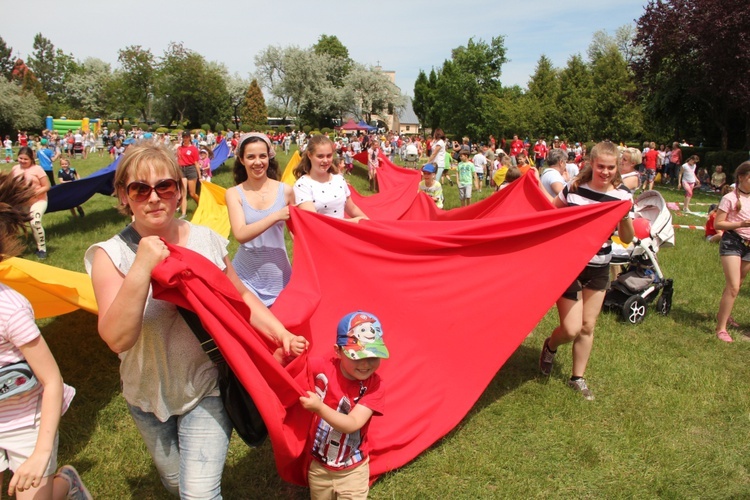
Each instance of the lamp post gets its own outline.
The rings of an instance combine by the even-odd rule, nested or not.
[[[237,129],[239,129],[240,123],[240,119],[238,115],[238,109],[242,101],[242,97],[229,96],[230,104],[233,108],[233,120]]]

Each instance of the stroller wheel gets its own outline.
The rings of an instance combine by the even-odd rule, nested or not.
[[[671,310],[671,300],[667,300],[664,296],[664,293],[657,299],[656,306],[656,311],[660,314],[665,316],[669,314]]]
[[[647,305],[644,299],[638,295],[633,295],[626,300],[622,308],[623,319],[627,322],[633,324],[637,324],[643,321],[647,311]]]

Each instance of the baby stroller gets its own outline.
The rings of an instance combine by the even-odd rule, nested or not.
[[[638,324],[645,318],[649,305],[656,299],[656,311],[663,315],[669,314],[672,305],[673,287],[673,280],[665,277],[659,264],[656,255],[662,246],[674,246],[674,231],[671,214],[661,194],[653,190],[642,193],[636,200],[634,206],[635,215],[634,226],[636,235],[631,245],[626,248],[613,242],[612,265],[625,265],[625,269],[613,282],[605,297],[604,306],[620,312],[625,321],[632,324]]]

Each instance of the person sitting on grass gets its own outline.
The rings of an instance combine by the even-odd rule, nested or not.
[[[383,341],[383,333],[380,321],[375,315],[361,310],[345,315],[338,323],[335,356],[327,360],[312,357],[308,359],[310,372],[315,382],[316,391],[300,397],[301,405],[316,415],[312,427],[315,431],[312,449],[312,460],[307,474],[312,499],[353,498],[366,499],[369,491],[369,453],[371,449],[368,430],[372,415],[382,415],[384,410],[384,388],[377,373],[381,360],[389,358],[389,353]]]
[[[462,150],[459,157],[460,161],[457,168],[457,182],[461,206],[467,206],[471,203],[472,189],[473,184],[478,181],[473,163],[469,161],[469,151]]]
[[[715,229],[715,220],[718,209],[718,204],[711,204],[709,208],[708,216],[705,227],[705,237],[708,242],[714,243],[718,243],[721,239],[723,235],[723,231]]]
[[[74,389],[64,383],[55,359],[36,325],[32,306],[25,297],[5,284],[0,283],[0,363],[4,366],[26,361],[39,383],[25,391],[3,399],[0,414],[0,469],[11,469],[13,475],[8,485],[8,496],[16,495],[20,499],[92,499],[74,467],[66,465],[57,470],[58,427],[61,416],[68,408],[75,393]],[[8,172],[0,172],[0,261],[17,254],[21,247],[17,239],[18,232],[32,219],[27,207],[36,195],[36,188],[22,177],[16,177]]]
[[[436,172],[437,170],[434,164],[428,163],[421,168],[423,179],[419,185],[419,190],[430,196],[438,208],[442,209],[444,200],[442,186],[436,179]]]
[[[726,184],[726,175],[723,171],[723,165],[716,165],[715,170],[711,177],[711,186],[715,192],[721,192],[722,187]]]

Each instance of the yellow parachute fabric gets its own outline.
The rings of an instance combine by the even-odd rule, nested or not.
[[[285,169],[281,178],[281,182],[289,185],[293,186],[296,181],[293,172],[294,170],[301,160],[301,157],[298,151],[295,151],[289,161]]]
[[[11,258],[0,263],[0,281],[14,289],[26,297],[32,305],[36,319],[56,316],[72,312],[80,308],[97,315],[98,310],[91,281],[87,274],[67,270],[20,258]]]
[[[226,189],[213,183],[203,182],[201,185],[201,191],[199,205],[191,221],[192,223],[209,227],[225,238],[228,238],[231,229],[226,205],[225,196]]]

